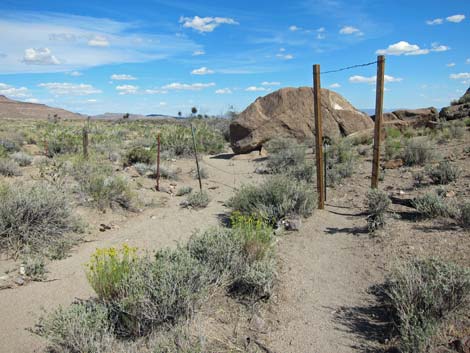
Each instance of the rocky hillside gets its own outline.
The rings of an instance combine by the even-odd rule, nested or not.
[[[29,103],[12,100],[0,94],[0,119],[10,118],[13,119],[45,119],[54,117],[55,115],[64,119],[83,119],[85,116],[62,109],[50,107],[43,104]]]
[[[313,89],[308,87],[299,88],[283,88],[264,97],[259,98],[237,117],[230,125],[230,136],[232,148],[235,153],[246,153],[259,148],[267,141],[277,136],[294,137],[300,140],[313,140],[314,123],[313,118]],[[323,88],[321,92],[324,136],[335,138],[348,135],[363,130],[373,128],[373,120],[366,114],[358,110],[339,94]]]

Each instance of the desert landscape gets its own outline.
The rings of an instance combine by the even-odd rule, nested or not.
[[[164,0],[69,2],[1,1],[0,6],[0,303],[0,353],[470,353],[470,58],[468,47],[470,6],[463,2],[424,1],[404,2],[325,0],[262,1]]]

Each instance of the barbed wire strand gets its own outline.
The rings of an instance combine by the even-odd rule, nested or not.
[[[370,63],[359,64],[342,68],[333,70],[325,71],[324,71],[319,74],[326,74],[339,72],[356,68],[369,66],[372,65],[377,64],[378,61],[368,62]]]

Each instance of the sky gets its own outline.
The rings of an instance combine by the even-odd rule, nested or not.
[[[14,99],[60,107],[85,114],[98,114],[106,112],[125,112],[148,114],[188,115],[194,105],[202,114],[219,115],[231,109],[242,111],[257,98],[283,87],[312,86],[312,64],[320,64],[322,72],[375,61],[378,55],[386,55],[386,76],[385,109],[434,106],[441,107],[461,96],[470,85],[470,0],[300,0],[279,1],[244,0],[232,1],[210,0],[59,1],[53,0],[1,0],[0,7],[0,93]],[[374,108],[376,65],[372,65],[320,76],[322,87],[337,91],[359,109]]]

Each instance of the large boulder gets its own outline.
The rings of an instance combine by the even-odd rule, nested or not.
[[[313,140],[314,132],[314,115],[313,88],[305,87],[300,88],[283,88],[264,97],[259,98],[237,117],[230,125],[230,137],[232,149],[236,153],[247,153],[260,148],[266,142],[275,137],[293,137],[299,140]],[[323,132],[325,137],[336,138],[348,135],[355,132],[373,127],[373,121],[369,116],[353,107],[348,101],[338,94],[326,89],[321,89],[321,103],[323,122]]]
[[[398,110],[388,113],[384,113],[383,117],[383,121],[391,125],[403,126],[422,127],[429,126],[439,118],[439,113],[437,109],[433,107],[428,108],[412,109],[404,109]],[[372,119],[375,119],[375,116],[372,116]]]
[[[453,120],[462,119],[470,117],[470,87],[463,96],[459,100],[452,102],[451,106],[443,108],[440,113],[440,118],[447,120]]]

